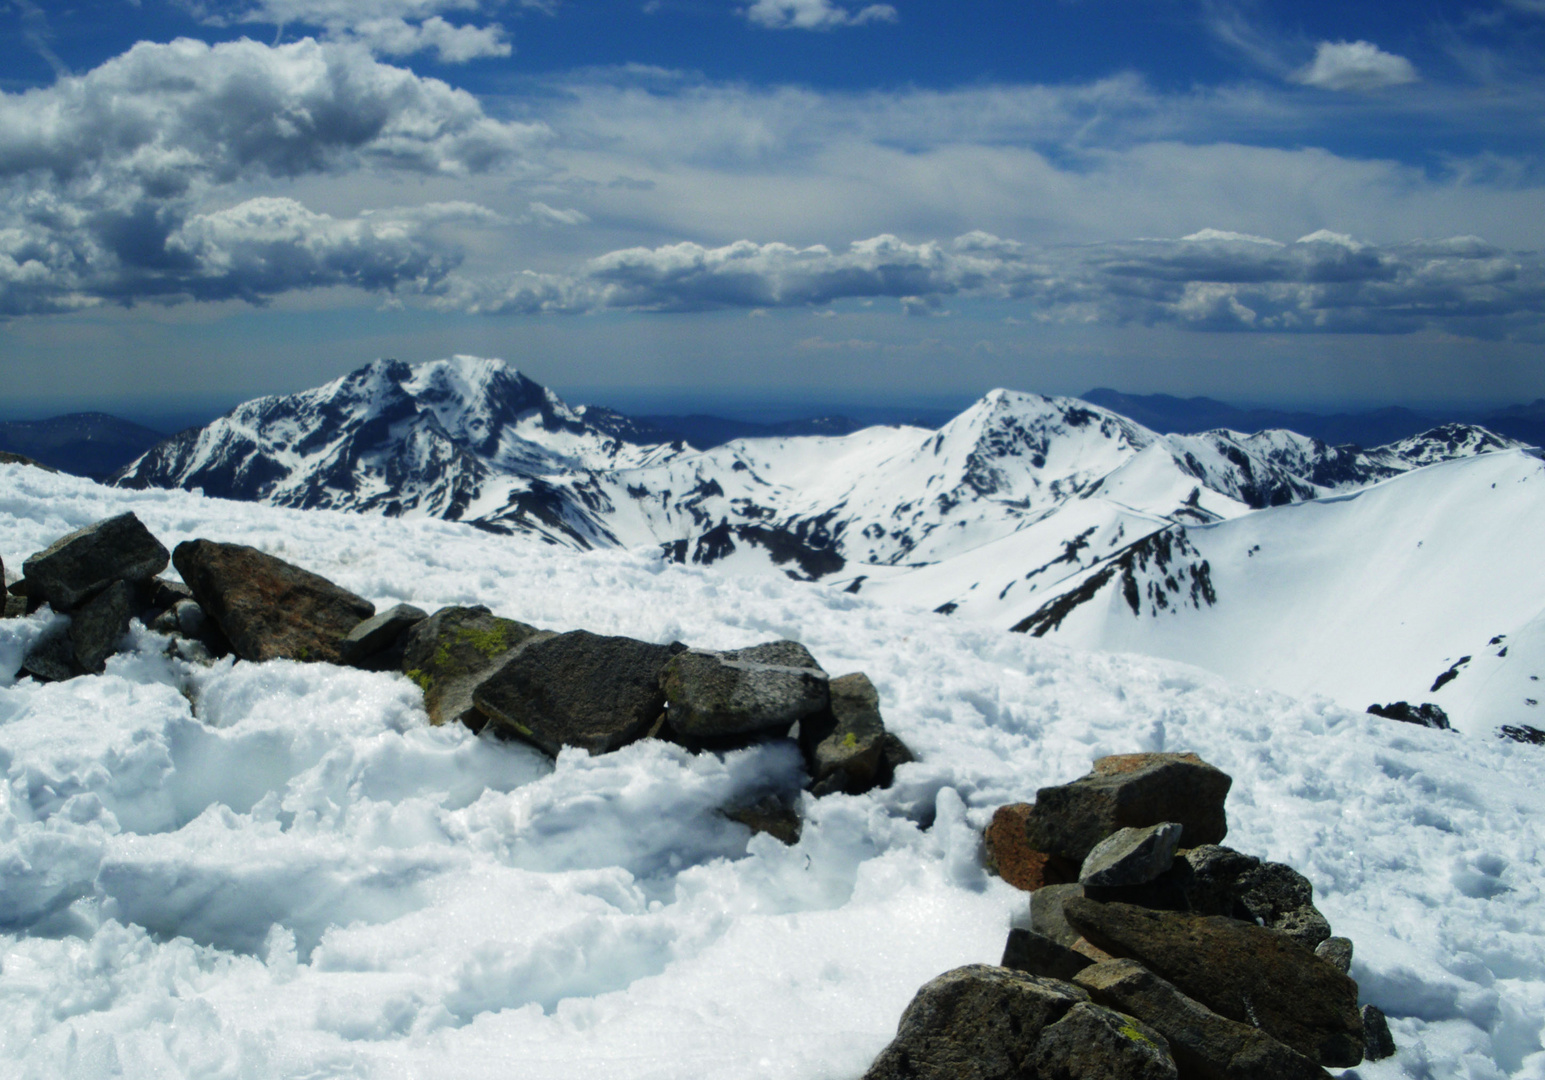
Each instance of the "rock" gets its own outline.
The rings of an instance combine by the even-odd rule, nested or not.
[[[11,464],[34,467],[49,473],[59,473],[58,469],[27,457],[10,451],[0,451],[0,465]]]
[[[1015,928],[1010,930],[1000,965],[1034,975],[1066,981],[1093,962],[1087,957],[1032,930]]]
[[[1070,899],[1084,896],[1084,886],[1072,883],[1043,886],[1032,895],[1030,903],[1031,930],[1055,942],[1070,947],[1083,935],[1067,922],[1064,911],[1065,903]]]
[[[1175,870],[1190,871],[1179,876],[1191,912],[1207,915],[1221,915],[1246,919],[1251,918],[1239,901],[1239,881],[1261,864],[1259,859],[1216,844],[1208,844],[1181,851]]]
[[[1385,718],[1441,730],[1451,730],[1449,719],[1443,709],[1432,703],[1425,703],[1419,706],[1414,706],[1404,701],[1398,701],[1385,705],[1371,704],[1365,712]]]
[[[800,719],[799,741],[812,779],[812,790],[821,795],[838,791],[855,794],[890,785],[895,762],[886,754],[888,734],[882,720],[877,692],[865,674],[856,673],[829,680],[830,709]],[[902,746],[906,761],[912,759]]]
[[[1291,867],[1281,863],[1261,862],[1258,866],[1242,875],[1238,883],[1238,900],[1252,918],[1270,928],[1286,933],[1312,950],[1331,935],[1329,922],[1312,904],[1312,883]]]
[[[168,566],[168,552],[130,511],[76,530],[24,561],[23,569],[30,596],[46,601],[57,611],[70,611],[115,581],[141,582],[153,578]]]
[[[1166,1039],[1150,1026],[1130,1016],[1090,1002],[1082,1002],[1073,1006],[1062,1019],[1044,1029],[1035,1049],[1033,1075],[1039,1080],[1176,1080],[1178,1073]]]
[[[1178,989],[1133,960],[1125,959],[1090,965],[1073,978],[1098,1003],[1142,1019],[1166,1039],[1172,1056],[1186,1080],[1326,1080],[1329,1074],[1308,1059],[1257,1028],[1228,1019],[1181,993]]]
[[[136,607],[134,585],[119,579],[77,609],[70,617],[69,637],[78,667],[86,673],[99,674],[104,671],[106,659],[117,651],[119,643],[127,633]]]
[[[3,613],[3,618],[19,618],[28,614],[28,601],[26,595],[15,595],[8,592],[3,595],[4,608]]]
[[[1075,1005],[1088,1000],[1088,994],[1077,986],[999,967],[977,964],[951,970],[923,985],[902,1015],[896,1038],[878,1055],[863,1080],[1016,1080],[1034,1076],[1033,1055],[1042,1031],[1065,1016]]]
[[[987,868],[1018,889],[1033,892],[1046,886],[1065,884],[1077,881],[1077,866],[1069,860],[1046,854],[1031,847],[1026,835],[1026,823],[1032,808],[1029,804],[1017,803],[998,807],[984,833]]]
[[[1364,1027],[1364,1055],[1367,1060],[1374,1061],[1383,1060],[1394,1055],[1397,1050],[1384,1013],[1376,1006],[1369,1004],[1363,1006],[1361,1014]]]
[[[1074,897],[1063,904],[1067,921],[1099,947],[1116,956],[1135,959],[1191,997],[1231,1020],[1252,1024],[1320,1064],[1344,1067],[1355,1065],[1362,1059],[1363,1030],[1357,1007],[1357,984],[1284,933],[1224,917],[1155,911],[1127,904],[1105,903]]]
[[[1539,746],[1545,744],[1545,731],[1527,724],[1521,725],[1502,725],[1498,731],[1498,737],[1520,743]]]
[[[161,578],[155,578],[145,583],[142,601],[148,611],[159,613],[173,608],[176,604],[193,598],[192,590],[183,583]]]
[[[1113,955],[1096,946],[1085,937],[1079,936],[1070,947],[1073,951],[1096,963],[1104,962],[1116,959]]]
[[[39,682],[54,682],[65,681],[81,673],[75,663],[74,651],[67,630],[61,627],[58,631],[49,634],[34,644],[23,660],[20,673],[29,675]]]
[[[374,605],[324,578],[249,546],[197,539],[177,545],[172,560],[206,616],[214,622],[239,658],[255,662],[279,658],[340,663],[342,639],[360,622],[374,614]]]
[[[668,703],[667,722],[674,731],[687,738],[709,740],[769,732],[782,733],[796,722],[826,709],[829,703],[828,677],[801,644],[785,640],[724,652],[687,650],[672,659],[660,679]]]
[[[1142,827],[1175,821],[1183,826],[1181,843],[1188,847],[1221,841],[1226,833],[1224,801],[1232,782],[1230,777],[1191,754],[1119,754],[1098,759],[1090,773],[1068,784],[1040,789],[1025,826],[1029,847],[1082,862],[1098,843],[1122,827]]]
[[[1315,947],[1315,955],[1326,961],[1343,973],[1349,973],[1353,952],[1353,944],[1350,939],[1342,937],[1329,937]]]
[[[753,834],[766,833],[788,846],[798,843],[803,823],[796,811],[789,806],[775,794],[769,794],[752,803],[727,807],[720,811],[725,817],[748,827]]]
[[[555,757],[564,746],[583,748],[593,754],[608,752],[646,736],[661,715],[666,699],[660,687],[661,670],[685,648],[679,644],[658,645],[621,637],[603,636],[580,630],[525,642],[474,689],[473,703],[501,733],[515,734]]]
[[[399,667],[403,650],[398,648],[407,632],[429,617],[427,612],[409,604],[398,604],[385,612],[377,614],[358,624],[344,639],[341,651],[344,662],[355,666],[370,667],[375,670],[386,670]],[[378,665],[369,662],[384,652],[396,654],[382,658]]]
[[[473,705],[473,691],[516,647],[539,635],[549,634],[530,625],[492,615],[485,607],[446,607],[414,626],[407,634],[400,669],[424,691],[425,707],[432,724],[439,725],[459,721],[478,731],[484,726],[485,718]]]
[[[31,614],[40,608],[44,602],[41,595],[33,596],[25,578],[21,578],[7,586],[6,590],[8,598],[19,598],[23,601],[23,614]],[[8,610],[10,606],[8,599]]]
[[[1172,821],[1141,828],[1122,828],[1098,843],[1083,862],[1078,879],[1084,886],[1117,886],[1140,885],[1151,881],[1170,868],[1184,827]]]

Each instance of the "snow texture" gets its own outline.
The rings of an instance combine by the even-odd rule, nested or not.
[[[716,808],[799,787],[802,766],[790,743],[701,757],[651,740],[599,758],[566,751],[554,764],[526,748],[427,723],[416,688],[403,677],[282,661],[194,668],[160,655],[161,640],[141,628],[104,674],[46,686],[13,677],[26,645],[59,621],[45,613],[0,627],[0,1074],[9,1077],[361,1077],[856,1078],[892,1036],[900,1013],[922,982],[960,963],[995,962],[1026,897],[982,871],[978,833],[996,807],[1080,775],[1103,753],[1190,749],[1234,776],[1228,844],[1300,868],[1337,931],[1356,941],[1352,976],[1391,1019],[1398,1056],[1342,1074],[1366,1078],[1545,1078],[1545,906],[1542,902],[1540,747],[1389,722],[1310,697],[1247,689],[1174,661],[1087,652],[976,623],[885,607],[826,586],[668,563],[654,550],[574,552],[441,521],[280,509],[162,490],[122,491],[23,467],[0,466],[0,556],[11,566],[74,527],[132,509],[167,546],[195,536],[254,544],[385,605],[477,604],[534,624],[723,648],[796,637],[834,674],[863,669],[875,682],[887,722],[918,754],[886,792],[801,800],[806,828],[793,848],[726,820]]]

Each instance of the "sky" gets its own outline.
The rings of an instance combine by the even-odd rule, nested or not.
[[[934,0],[178,0],[0,1],[0,415],[18,417],[97,407],[127,415],[222,407],[250,397],[311,387],[383,355],[413,362],[459,353],[499,357],[571,399],[649,412],[761,403],[963,404],[994,387],[1073,395],[1096,386],[1328,409],[1382,404],[1480,406],[1545,397],[1545,0],[1285,2],[1281,0]]]

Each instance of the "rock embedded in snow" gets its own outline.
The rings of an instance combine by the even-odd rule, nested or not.
[[[1040,789],[1026,821],[1027,842],[1035,849],[1081,862],[1097,844],[1120,828],[1149,826],[1174,821],[1184,826],[1180,842],[1188,847],[1222,841],[1227,831],[1224,802],[1233,780],[1192,753],[1149,753],[1108,756],[1098,759],[1090,773],[1068,784]]]
[[[473,691],[517,647],[539,635],[551,634],[519,621],[495,616],[485,607],[443,607],[408,631],[400,667],[424,692],[424,706],[432,724],[437,726],[458,721],[478,731],[487,719],[474,706]]]
[[[404,639],[412,628],[429,617],[427,612],[410,604],[398,604],[361,622],[345,637],[342,648],[342,657],[346,663],[376,670],[386,670],[398,667],[402,659]]]
[[[1450,722],[1445,710],[1433,703],[1425,703],[1419,706],[1413,706],[1405,701],[1399,701],[1384,705],[1372,704],[1367,707],[1367,713],[1385,718],[1441,730],[1451,730]]]
[[[769,733],[785,733],[793,724],[826,709],[830,701],[827,675],[799,642],[781,640],[724,652],[690,649],[672,658],[659,680],[668,704],[667,723],[674,732],[691,740],[711,741]]]
[[[1015,887],[1030,892],[1049,886],[1066,884],[1076,881],[1079,866],[1071,860],[1036,850],[1030,846],[1026,833],[1026,824],[1033,807],[1025,802],[999,806],[983,833],[987,868]]]
[[[1156,825],[1139,828],[1122,828],[1098,843],[1082,863],[1078,880],[1085,886],[1126,886],[1147,884],[1168,870],[1173,862],[1183,828],[1179,823],[1165,822]]]
[[[615,750],[648,735],[661,719],[666,700],[659,681],[667,662],[686,648],[678,643],[659,645],[619,636],[605,636],[579,630],[547,637],[533,637],[502,662],[472,693],[475,706],[498,732],[519,736],[555,758],[564,747],[578,747],[596,755]]]
[[[1280,932],[1229,918],[1155,911],[1130,905],[1072,898],[1063,907],[1069,923],[1097,946],[1116,956],[1134,959],[1204,1005],[1239,1023],[1252,1023],[1295,1050],[1323,1065],[1346,1067],[1356,1065],[1363,1057],[1363,1028],[1357,1006],[1358,984],[1295,940]]]
[[[1523,744],[1540,746],[1545,744],[1545,730],[1525,724],[1520,725],[1502,725],[1498,730],[1498,737]]]
[[[1089,992],[1094,1001],[1141,1019],[1167,1039],[1171,1053],[1187,1080],[1325,1080],[1329,1076],[1322,1068],[1253,1025],[1228,1019],[1188,996],[1132,959],[1119,959],[1089,966],[1072,977],[1074,982]]]
[[[818,796],[839,791],[857,795],[877,787],[888,787],[897,764],[911,760],[911,754],[897,738],[886,731],[880,711],[878,692],[864,673],[853,673],[829,681],[830,709],[801,719],[799,739],[812,778],[811,791]]]
[[[1350,939],[1343,937],[1329,937],[1315,946],[1315,955],[1326,961],[1343,973],[1349,973],[1353,952],[1353,944]]]
[[[67,629],[61,626],[46,633],[27,651],[19,673],[29,675],[39,682],[60,682],[70,679],[80,673],[75,661],[74,651]]]
[[[1001,966],[1048,978],[1071,980],[1075,974],[1094,962],[1088,957],[1033,930],[1017,927],[1011,930],[1006,941]]]
[[[152,579],[167,566],[168,552],[131,511],[92,524],[64,536],[44,550],[28,558],[22,566],[30,597],[46,600],[56,611],[68,612],[116,581],[140,582]]]
[[[951,970],[926,983],[903,1012],[895,1039],[877,1056],[863,1080],[1015,1080],[1033,1073],[1033,1056],[1042,1031],[1063,1018],[1075,1005],[1090,1000],[1086,991],[1070,984],[990,965],[973,964]]]
[[[86,673],[101,674],[105,668],[106,659],[116,651],[120,642],[127,633],[136,608],[134,587],[127,581],[120,580],[114,582],[71,613],[68,633],[78,667]]]
[[[1176,1080],[1178,1073],[1166,1039],[1150,1026],[1135,1018],[1091,1002],[1082,1002],[1072,1007],[1065,1016],[1042,1032],[1033,1056],[1034,1075],[1040,1080]]]
[[[775,794],[770,793],[754,801],[727,806],[721,811],[725,817],[749,828],[753,834],[767,833],[788,847],[798,842],[802,829],[802,822],[797,812]]]
[[[1367,1060],[1377,1061],[1386,1059],[1395,1055],[1396,1047],[1384,1013],[1375,1005],[1365,1004],[1361,1013],[1365,1033],[1364,1055]]]
[[[173,562],[207,616],[215,622],[239,658],[252,661],[283,659],[340,663],[342,640],[358,623],[374,614],[374,604],[317,575],[250,546],[197,539],[179,544],[173,552]]]

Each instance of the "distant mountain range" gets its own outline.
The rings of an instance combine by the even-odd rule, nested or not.
[[[99,479],[106,478],[166,438],[165,434],[104,413],[86,411],[43,420],[0,422],[0,451],[18,454],[68,473]]]

